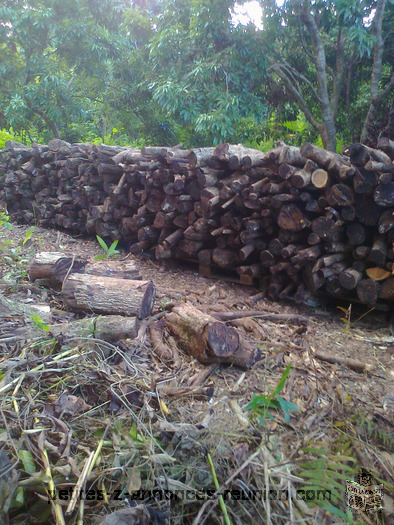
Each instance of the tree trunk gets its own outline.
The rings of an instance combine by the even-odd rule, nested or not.
[[[375,129],[377,112],[381,104],[383,96],[389,91],[394,84],[394,75],[392,75],[388,85],[384,90],[380,91],[379,88],[379,82],[381,75],[382,64],[383,46],[382,25],[386,1],[387,0],[378,0],[377,2],[375,14],[373,21],[373,25],[375,29],[375,34],[376,40],[373,59],[373,63],[370,88],[370,105],[363,127],[361,135],[360,142],[375,146],[377,139]]]

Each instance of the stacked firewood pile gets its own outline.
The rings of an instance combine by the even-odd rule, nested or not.
[[[146,147],[141,149],[87,144],[71,144],[55,139],[47,145],[24,146],[10,141],[0,155],[0,164],[5,172],[4,189],[9,212],[17,220],[127,241],[133,254],[151,249],[157,258],[192,259],[205,266],[213,266],[237,271],[239,275],[266,279],[270,296],[276,298],[293,297],[302,303],[309,294],[324,291],[332,296],[356,299],[368,305],[394,298],[394,181],[394,142],[381,137],[378,150],[359,144],[344,147],[342,156],[307,143],[300,148],[278,143],[276,148],[266,153],[236,145],[220,144],[216,147],[187,150],[179,148]]]

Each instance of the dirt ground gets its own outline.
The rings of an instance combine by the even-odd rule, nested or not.
[[[261,523],[328,523],[394,523],[392,498],[394,464],[392,430],[394,371],[393,367],[394,335],[388,312],[373,311],[353,305],[349,323],[344,320],[345,314],[338,307],[346,308],[350,305],[317,302],[312,305],[297,305],[286,302],[271,302],[265,297],[254,303],[250,298],[260,290],[238,284],[205,278],[186,268],[171,268],[146,256],[134,256],[123,252],[115,257],[135,260],[143,279],[151,279],[157,288],[155,313],[171,302],[189,301],[206,312],[254,310],[302,315],[308,318],[307,329],[287,322],[269,322],[256,319],[240,328],[261,350],[263,358],[248,371],[221,365],[205,380],[204,387],[213,387],[213,394],[210,398],[188,395],[157,395],[162,386],[186,387],[205,367],[179,350],[181,359],[177,366],[161,362],[153,354],[148,344],[136,362],[144,384],[149,385],[134,421],[141,421],[141,429],[150,424],[149,434],[158,438],[162,448],[182,465],[182,476],[172,465],[165,462],[142,480],[142,486],[149,477],[154,488],[162,477],[173,479],[173,486],[205,487],[213,481],[205,457],[209,451],[214,462],[219,483],[231,488],[256,487],[265,490],[268,484],[279,487],[302,486],[309,475],[310,486],[316,486],[316,480],[307,472],[313,470],[312,462],[322,459],[324,466],[345,456],[346,461],[335,479],[342,487],[341,496],[332,508],[314,502],[308,506],[259,502],[252,505],[226,501],[231,523],[246,523],[262,519]],[[64,311],[58,293],[29,283],[26,270],[37,251],[61,251],[86,260],[103,252],[96,241],[35,227],[25,244],[27,226],[14,224],[11,231],[0,230],[0,241],[11,240],[0,252],[0,290],[6,297],[27,304],[46,304],[51,307],[53,321],[60,322],[82,316]],[[383,484],[384,510],[373,514],[359,513],[353,517],[346,500],[345,477],[353,479],[363,466],[372,472],[376,483]],[[224,523],[220,504],[202,503],[170,507],[163,502],[149,509],[150,523]],[[272,418],[251,422],[245,408],[255,395],[266,395],[274,390],[289,363],[291,369],[280,395],[299,410],[290,410],[290,418],[281,410],[271,410]],[[3,342],[12,332],[15,321],[7,320],[0,329],[0,358],[3,363],[17,354],[11,342]],[[10,398],[0,392],[3,431],[17,423]],[[120,508],[114,504],[84,511],[87,524]],[[52,394],[64,391],[82,396],[91,407],[93,398],[82,389],[71,388],[65,380]],[[330,363],[321,356],[354,359],[360,366],[371,365],[357,371],[347,362]],[[29,513],[22,505],[18,511],[10,509],[10,515],[19,523],[28,522]],[[65,421],[74,430],[81,422],[81,414]],[[130,414],[119,409],[118,421],[126,421]],[[116,369],[126,382],[131,379],[119,365]],[[146,401],[152,391],[157,392],[153,399]],[[331,482],[329,474],[321,486]],[[25,473],[19,473],[19,480],[27,478]],[[96,418],[110,416],[100,412]],[[89,448],[87,436],[83,445]],[[239,475],[231,477],[241,468]]]

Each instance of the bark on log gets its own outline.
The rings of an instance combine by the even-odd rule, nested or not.
[[[77,274],[71,274],[63,284],[62,289],[62,297],[66,306],[77,311],[93,312],[125,315],[126,316],[134,315],[141,319],[148,317],[151,313],[155,298],[155,287],[151,281],[142,281],[126,280],[109,277],[102,277],[93,275]]]
[[[251,346],[241,335],[237,330],[231,327],[227,327],[224,323],[218,321],[213,317],[199,310],[190,304],[185,304],[174,307],[171,313],[166,316],[166,325],[168,329],[178,340],[181,347],[190,355],[194,357],[204,364],[209,364],[215,362],[229,363],[242,368],[250,368],[256,361],[260,359],[260,350]]]
[[[74,258],[66,256],[63,252],[39,252],[35,257],[29,269],[29,279],[33,282],[38,279],[46,279],[55,285],[60,285],[69,270]],[[74,261],[75,266],[78,266],[78,261]],[[81,265],[81,261],[79,261],[79,265]]]
[[[339,159],[340,162],[343,162],[342,157],[334,152],[328,151],[313,145],[309,143],[305,143],[301,148],[300,152],[304,157],[313,161],[326,170],[329,166],[331,161],[333,160]]]
[[[123,339],[131,338],[134,339],[137,333],[136,319],[132,317],[128,318],[116,315],[109,315],[92,318],[82,319],[66,323],[50,325],[50,334],[56,338],[62,337],[63,342],[68,339],[92,337],[113,343]]]

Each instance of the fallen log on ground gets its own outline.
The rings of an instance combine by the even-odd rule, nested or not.
[[[50,334],[57,339],[61,337],[63,340],[94,337],[108,342],[116,342],[120,340],[129,338],[134,339],[136,336],[136,319],[133,317],[127,318],[117,315],[108,315],[104,316],[99,316],[95,318],[89,318],[58,324],[50,325]]]
[[[39,252],[35,257],[29,269],[29,277],[32,282],[38,279],[44,279],[55,285],[62,284],[67,275],[75,273],[80,273],[101,276],[113,277],[121,279],[127,279],[138,280],[142,279],[139,273],[136,263],[131,261],[108,260],[92,261],[88,261],[69,256],[61,252]]]
[[[273,314],[255,310],[249,311],[242,311],[215,313],[210,314],[217,319],[224,322],[239,319],[250,317],[256,317],[262,320],[277,322],[288,322],[300,324],[307,324],[309,320],[305,317],[300,315],[290,314]]]
[[[190,304],[182,304],[174,307],[166,317],[166,327],[176,338],[184,351],[204,364],[209,364],[215,362],[229,363],[244,368],[249,368],[260,359],[260,350],[252,346],[236,329],[227,326],[213,317],[199,310]]]
[[[136,281],[128,279],[122,279],[84,274],[71,274],[64,282],[62,288],[62,296],[64,304],[71,309],[77,311],[105,313],[106,314],[116,314],[128,316],[136,316],[140,319],[144,319],[150,315],[152,311],[155,298],[155,287],[151,281]]]
[[[333,364],[338,364],[342,366],[345,366],[357,372],[362,373],[367,372],[371,373],[373,369],[373,366],[369,364],[353,359],[335,355],[328,354],[319,351],[314,353],[313,357],[319,360],[327,362]]]

